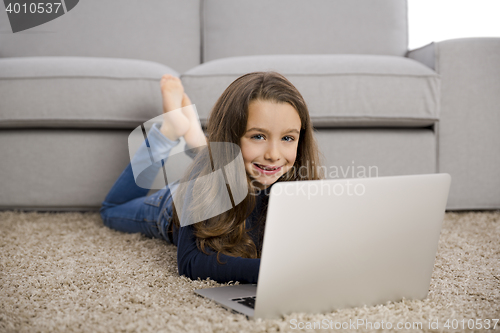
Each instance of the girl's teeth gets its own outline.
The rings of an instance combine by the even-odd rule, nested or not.
[[[276,170],[277,168],[278,167],[274,168],[271,168],[265,167],[261,165],[258,165],[261,169],[269,171]]]

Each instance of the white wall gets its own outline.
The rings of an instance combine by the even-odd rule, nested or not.
[[[500,37],[500,0],[408,0],[409,30],[409,49],[414,49],[427,44],[433,41],[437,42],[448,39],[467,37]]]

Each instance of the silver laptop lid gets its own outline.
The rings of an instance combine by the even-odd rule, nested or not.
[[[390,301],[425,298],[428,292],[451,180],[448,174],[421,175],[355,179],[293,182],[276,183],[271,190],[260,269],[254,318],[274,318],[293,312],[328,312],[338,308],[380,304]]]

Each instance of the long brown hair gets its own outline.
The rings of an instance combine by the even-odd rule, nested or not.
[[[255,100],[268,101],[278,103],[288,103],[294,107],[300,117],[301,127],[295,163],[292,169],[277,181],[295,181],[320,179],[324,176],[320,173],[319,154],[316,141],[313,135],[313,129],[306,104],[301,94],[284,76],[275,72],[253,72],[240,77],[230,84],[218,99],[212,110],[207,124],[208,142],[222,142],[240,145],[240,140],[246,130],[248,115],[248,105]],[[205,253],[209,253],[207,249],[215,250],[219,261],[219,254],[248,258],[255,258],[259,257],[259,252],[245,227],[245,221],[255,207],[255,196],[256,188],[251,185],[251,178],[247,174],[246,179],[249,193],[241,203],[221,214],[193,225],[198,248]],[[190,169],[182,181],[195,180],[201,176],[210,174],[214,170],[221,168],[230,161],[232,157],[210,159],[210,146],[198,153]],[[194,206],[193,211],[212,206],[209,202],[227,188],[218,184],[214,186],[199,186],[195,184],[192,189],[190,206]],[[181,225],[175,208],[172,220],[178,229]],[[228,156],[232,155],[230,151]]]

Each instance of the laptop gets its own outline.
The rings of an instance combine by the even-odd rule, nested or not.
[[[294,312],[325,313],[348,307],[369,306],[405,299],[424,299],[428,293],[451,181],[450,174],[418,175],[349,179],[325,180],[276,183],[271,189],[264,236],[258,284],[245,284],[195,290],[198,295],[211,299],[228,309],[251,318],[275,319]]]

